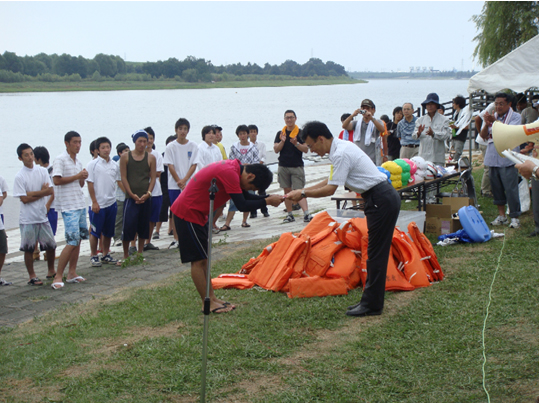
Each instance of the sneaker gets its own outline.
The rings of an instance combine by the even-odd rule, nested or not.
[[[110,254],[110,253],[101,258],[101,262],[107,264],[112,264],[114,265],[118,263],[118,260],[114,259]]]
[[[226,221],[226,217],[223,213],[219,218],[218,221],[220,222],[224,222]]]
[[[101,261],[100,260],[98,255],[96,255],[91,257],[91,263],[92,267],[101,267],[102,265]]]
[[[511,223],[509,224],[509,228],[520,228],[520,222],[518,218],[511,218]]]
[[[152,238],[153,240],[157,240],[160,239],[160,236],[158,232],[155,232]]]
[[[12,282],[8,282],[2,278],[0,278],[0,286],[8,286],[13,284]]]
[[[144,251],[153,250],[159,250],[159,247],[154,246],[152,243],[147,243],[149,244],[145,244],[143,248]]]
[[[491,222],[491,225],[496,226],[500,225],[507,224],[508,221],[506,217],[504,216],[498,216],[495,220]]]
[[[174,240],[175,241],[172,241],[168,248],[169,249],[175,248],[179,248],[179,244],[178,242]]]
[[[304,216],[304,222],[306,222],[306,223],[311,221],[313,217],[311,216],[313,215],[307,214],[305,215]]]
[[[133,246],[130,246],[128,250],[129,257],[130,256],[131,256],[137,253],[137,248]]]
[[[115,246],[122,246],[122,240],[120,239],[119,238],[116,242]]]
[[[292,206],[292,210],[295,211],[297,211],[301,209],[301,206],[298,204],[293,204]]]
[[[286,223],[295,222],[295,219],[293,215],[290,214],[288,215],[284,218],[283,223]]]

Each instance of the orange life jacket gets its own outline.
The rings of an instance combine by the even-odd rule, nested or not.
[[[343,278],[346,282],[350,290],[356,288],[360,281],[361,258],[357,256],[353,249],[343,248],[335,254],[332,266],[326,271],[325,277],[330,278]]]
[[[312,245],[305,268],[305,274],[308,276],[324,276],[330,265],[332,259],[336,252],[343,248],[344,244],[339,240],[336,233],[332,232],[316,244]]]
[[[294,265],[306,246],[308,241],[306,237],[300,236],[296,237],[290,233],[283,233],[271,252],[262,263],[256,265],[248,276],[251,281],[264,288],[274,291],[279,291],[284,286],[291,276],[293,272]]]
[[[330,279],[317,276],[306,277],[295,279],[290,279],[289,284],[289,290],[288,294],[289,298],[321,297],[331,295],[346,295],[348,292],[348,287],[345,280],[342,278]]]
[[[361,240],[362,234],[354,229],[350,221],[346,221],[339,225],[339,226],[335,231],[339,239],[345,246],[354,250],[359,250],[361,247]]]
[[[248,276],[243,274],[222,274],[216,278],[212,279],[212,285],[214,289],[224,289],[228,288],[245,289],[249,289],[253,287],[255,283],[248,279]]]
[[[314,245],[323,239],[332,232],[339,226],[331,216],[326,211],[316,214],[306,227],[300,232],[301,235],[305,235],[311,237],[311,245]]]
[[[409,291],[414,290],[415,287],[411,284],[408,281],[401,272],[397,269],[397,265],[393,256],[394,252],[393,247],[391,247],[388,262],[386,276],[386,283],[385,290],[388,291]],[[362,241],[362,260],[361,264],[362,270],[362,274],[365,273],[365,279],[367,276],[367,269],[366,265],[368,257],[368,238],[363,236]],[[364,283],[365,287],[366,279]]]
[[[398,263],[398,269],[403,272],[405,277],[415,288],[426,287],[431,285],[419,253],[418,250],[411,245],[411,241],[405,233],[396,228],[395,229],[392,241],[394,255],[393,256]]]
[[[243,274],[249,274],[256,265],[262,263],[273,249],[275,246],[276,242],[273,243],[265,247],[258,257],[254,258],[251,258],[248,262],[244,264],[238,273]]]
[[[431,274],[433,281],[439,281],[443,280],[444,276],[440,265],[438,261],[432,245],[426,236],[420,231],[415,222],[411,222],[408,226],[408,232],[412,238],[422,257],[424,263],[427,267],[427,269]]]

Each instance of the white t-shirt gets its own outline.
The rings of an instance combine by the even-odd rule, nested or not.
[[[212,163],[222,160],[222,155],[220,151],[219,147],[214,144],[209,145],[204,141],[198,145],[197,157],[194,163],[196,163],[197,165],[196,173],[202,169]]]
[[[46,169],[35,164],[32,169],[28,168],[25,166],[17,173],[14,180],[13,195],[15,197],[27,196],[27,192],[36,191],[40,191],[44,183],[48,183],[52,187],[53,185]],[[48,222],[45,197],[42,197],[31,203],[20,203],[20,213],[19,224],[35,224]]]
[[[68,184],[57,186],[55,189],[55,200],[56,208],[59,212],[86,209],[86,200],[78,179]],[[83,168],[82,164],[77,157],[75,162],[65,150],[64,152],[55,159],[53,163],[53,176],[70,177],[78,174]]]
[[[112,205],[116,202],[116,183],[119,173],[119,167],[117,163],[110,158],[108,162],[100,156],[89,162],[87,166],[88,175],[87,182],[93,183],[96,200],[100,208],[106,208]]]
[[[177,141],[173,141],[167,145],[165,152],[164,161],[163,160],[164,165],[173,165],[176,172],[180,179],[184,178],[196,159],[198,151],[198,147],[196,143],[189,141],[183,145]],[[170,172],[170,168],[169,166],[168,175],[168,188],[172,190],[179,190],[179,187]]]
[[[266,147],[265,143],[263,143],[257,140],[255,143],[254,143],[257,148],[259,152],[259,157],[260,163],[264,164],[266,160]]]
[[[3,195],[3,192],[5,192],[9,191],[9,188],[5,179],[1,176],[0,177],[0,195],[4,196]],[[3,206],[0,206],[0,214],[3,214]],[[1,218],[0,220],[1,222]],[[2,229],[1,227],[0,229]]]
[[[375,186],[387,180],[386,176],[378,170],[368,155],[366,154],[358,147],[354,143],[334,138],[330,149],[329,158],[332,163],[328,184],[333,185],[345,185],[349,188],[358,193],[363,193]]]
[[[155,156],[156,160],[156,179],[154,187],[151,193],[152,193],[152,197],[162,196],[162,190],[160,181],[159,177],[159,173],[162,173],[164,170],[163,158],[161,154],[155,150],[152,150],[151,153]]]

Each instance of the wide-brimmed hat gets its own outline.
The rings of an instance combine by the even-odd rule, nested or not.
[[[429,95],[428,93],[427,99],[420,104],[423,106],[424,106],[427,104],[432,102],[438,105],[438,108],[440,105],[439,100],[439,96],[435,93],[430,93]]]

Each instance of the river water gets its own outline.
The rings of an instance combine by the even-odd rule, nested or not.
[[[92,140],[101,136],[107,136],[115,146],[119,142],[131,143],[130,135],[139,129],[151,126],[156,134],[156,146],[158,151],[164,151],[166,138],[174,133],[174,124],[178,118],[185,117],[191,122],[191,128],[188,138],[197,143],[201,142],[201,128],[209,124],[217,124],[223,127],[223,143],[227,150],[237,139],[234,129],[241,124],[256,124],[259,128],[259,139],[271,150],[276,132],[284,126],[283,114],[285,110],[292,109],[297,113],[299,126],[310,120],[318,120],[326,123],[335,136],[341,131],[340,116],[359,107],[362,99],[370,98],[377,105],[376,118],[386,113],[390,118],[394,107],[410,101],[416,107],[425,99],[428,93],[436,92],[443,103],[460,94],[466,95],[468,80],[373,80],[365,84],[300,87],[207,89],[195,90],[169,90],[33,93],[0,94],[0,126],[2,142],[0,149],[0,175],[7,180],[11,193],[14,177],[23,164],[17,159],[16,148],[21,143],[47,147],[51,156],[51,161],[65,149],[63,137],[67,131],[74,130],[81,134],[83,147],[79,156],[84,166],[90,161],[89,145]],[[18,226],[18,202],[9,196],[3,206],[7,229]],[[276,159],[270,156],[268,160]]]

